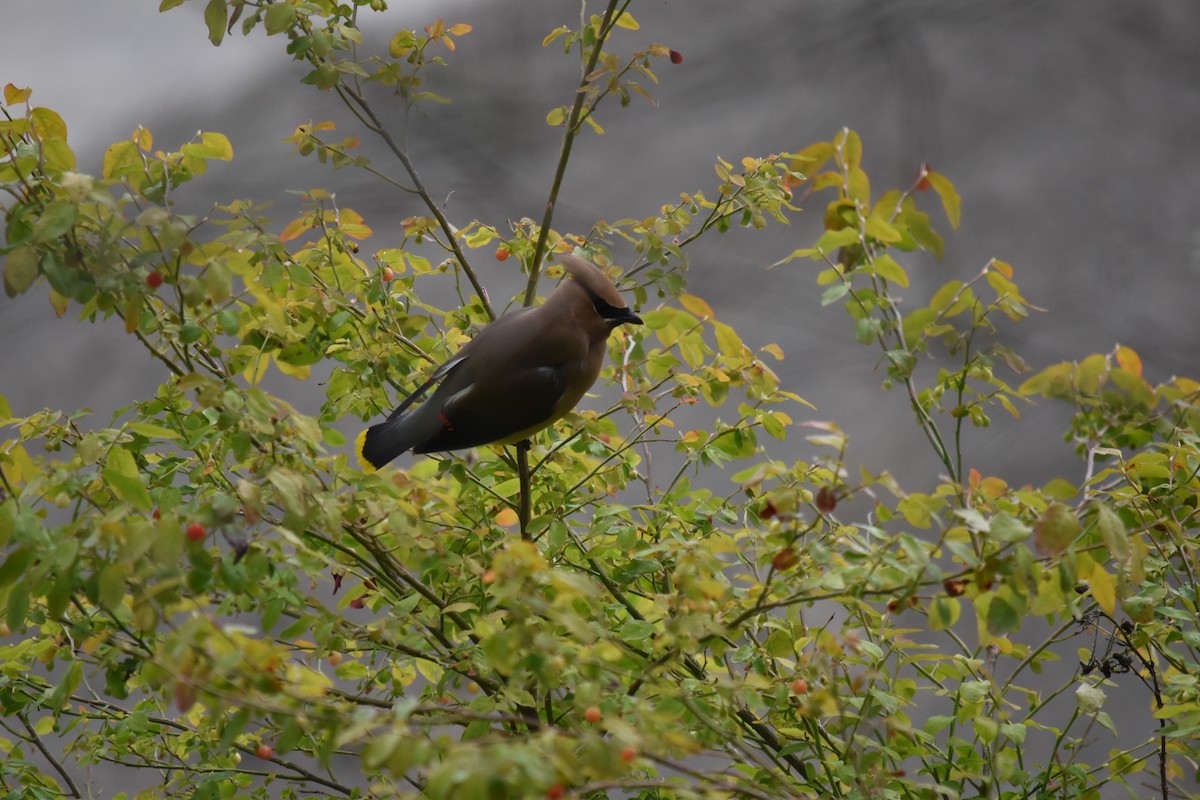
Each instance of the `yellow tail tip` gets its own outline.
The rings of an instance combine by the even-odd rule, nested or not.
[[[355,454],[360,468],[364,474],[370,474],[377,471],[376,467],[367,460],[364,455],[364,448],[367,430],[363,430],[356,439],[355,450]]]

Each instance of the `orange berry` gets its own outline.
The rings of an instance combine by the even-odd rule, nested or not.
[[[631,763],[637,757],[637,752],[635,748],[631,746],[627,746],[620,751],[620,759],[626,763]]]
[[[495,259],[502,262],[508,259],[510,255],[510,250],[506,247],[502,246],[497,248],[495,252]]]
[[[385,267],[381,273],[381,278],[383,282],[391,282],[394,278],[394,270],[390,267]]]
[[[260,759],[267,760],[273,759],[274,755],[273,749],[270,745],[263,743],[258,746],[255,752]]]
[[[598,707],[592,706],[586,709],[584,713],[585,719],[590,723],[594,724],[600,722],[602,718],[602,712]]]
[[[801,695],[808,693],[809,687],[808,683],[805,679],[801,678],[793,681],[791,685],[791,689],[794,694]]]

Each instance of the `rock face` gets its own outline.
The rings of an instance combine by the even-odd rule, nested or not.
[[[684,191],[712,188],[714,159],[798,149],[847,125],[860,132],[875,186],[900,185],[926,160],[953,179],[964,198],[964,226],[948,238],[945,262],[913,270],[914,296],[950,278],[974,273],[993,255],[1013,263],[1026,297],[1052,311],[1005,334],[1034,366],[1127,344],[1142,352],[1150,379],[1200,372],[1191,289],[1200,263],[1200,51],[1193,46],[1200,6],[1174,2],[1050,4],[1013,0],[968,6],[951,0],[904,0],[900,2],[675,0],[634,8],[642,30],[620,32],[616,45],[630,52],[658,40],[685,55],[682,64],[658,64],[657,109],[644,102],[601,109],[606,136],[582,135],[560,201],[556,228],[582,230],[595,220],[649,214]],[[237,153],[234,166],[216,166],[180,198],[191,208],[241,196],[274,202],[277,219],[288,220],[297,203],[286,191],[328,186],[383,234],[416,208],[411,197],[291,155],[281,141],[299,122],[335,118],[346,135],[359,132],[335,98],[297,83],[303,67],[288,60],[276,38],[229,36],[219,50],[209,45],[196,3],[162,15],[131,1],[122,15],[84,0],[72,0],[74,23],[48,36],[5,43],[6,79],[34,86],[36,100],[64,114],[83,170],[97,172],[103,148],[142,123],[169,149],[203,129],[228,133]],[[540,40],[568,14],[557,1],[397,5],[371,28],[379,38],[440,16],[474,24],[447,68],[434,72],[433,88],[455,102],[421,107],[409,121],[414,160],[454,220],[480,218],[493,224],[541,214],[561,133],[543,122],[549,108],[568,101],[578,75],[576,61]],[[913,444],[906,405],[877,392],[876,353],[854,345],[842,315],[819,307],[810,269],[801,263],[767,273],[763,266],[811,240],[821,207],[819,197],[809,218],[753,235],[738,231],[701,241],[691,252],[690,286],[753,343],[778,342],[788,354],[779,371],[786,382],[848,428],[874,465],[890,464]],[[39,291],[2,304],[0,342],[0,371],[15,412],[79,405],[79,385],[90,386],[86,403],[105,417],[162,378],[153,359],[114,356],[130,345],[118,327],[55,320]],[[1044,436],[1006,437],[998,426],[984,468],[1024,481],[1057,475],[1072,460],[1064,445],[1048,457]],[[12,10],[32,28],[55,29],[62,5],[16,0]],[[496,297],[516,284],[498,264],[482,275]],[[1037,409],[1046,433],[1062,430],[1052,411]],[[387,170],[392,163],[364,137],[364,151]],[[380,103],[400,126],[403,110],[384,97]]]

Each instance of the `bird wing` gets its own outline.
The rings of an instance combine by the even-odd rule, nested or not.
[[[567,381],[562,369],[554,365],[543,365],[510,371],[500,379],[488,380],[486,390],[478,383],[473,383],[452,394],[442,403],[440,412],[441,430],[412,449],[417,453],[437,452],[470,447],[504,440],[523,432],[536,430],[553,419],[556,406],[565,393]]]

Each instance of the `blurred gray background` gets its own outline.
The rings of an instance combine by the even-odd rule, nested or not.
[[[1196,313],[1200,237],[1200,4],[1166,0],[1042,3],[1029,0],[754,0],[653,0],[632,6],[642,30],[619,32],[613,47],[625,54],[659,41],[683,53],[682,65],[657,64],[656,106],[602,107],[603,138],[586,133],[577,142],[554,226],[584,232],[596,219],[649,216],[684,191],[713,191],[713,162],[799,149],[850,126],[864,138],[866,168],[876,189],[907,186],[923,160],[953,179],[963,198],[963,227],[951,233],[933,196],[924,199],[948,243],[944,261],[908,257],[914,304],[947,279],[972,277],[992,256],[1011,262],[1026,298],[1048,310],[1002,334],[1035,368],[1128,344],[1141,354],[1151,381],[1200,373]],[[219,50],[207,42],[200,1],[160,16],[152,0],[7,0],[0,42],[0,82],[33,86],[34,100],[63,114],[83,172],[98,173],[104,148],[142,124],[154,133],[157,148],[174,149],[200,129],[226,132],[237,154],[232,165],[216,164],[181,195],[194,208],[242,197],[275,203],[270,215],[281,223],[298,214],[296,191],[321,186],[337,192],[339,205],[360,211],[378,234],[367,250],[395,242],[400,219],[423,211],[414,200],[360,174],[333,171],[294,155],[283,141],[302,122],[334,119],[343,135],[360,134],[376,165],[400,173],[332,96],[298,83],[307,69],[285,56],[283,38],[229,36]],[[550,0],[397,2],[387,15],[364,17],[371,46],[381,49],[394,31],[442,18],[475,26],[432,85],[453,104],[423,107],[411,120],[412,155],[429,187],[458,225],[475,218],[503,229],[509,219],[541,216],[562,132],[543,122],[549,108],[570,102],[578,77],[577,60],[539,44],[551,27],[578,21],[579,3]],[[835,419],[853,436],[849,461],[894,470],[909,490],[934,477],[938,465],[914,427],[903,394],[879,392],[878,350],[853,344],[852,326],[838,308],[821,309],[814,266],[802,260],[769,272],[766,266],[816,238],[825,201],[820,195],[794,225],[708,236],[690,250],[690,286],[754,347],[776,341],[788,355],[777,367],[785,385],[819,406],[795,419]],[[116,323],[95,326],[53,317],[43,285],[16,300],[0,299],[0,389],[19,416],[43,408],[95,408],[101,426],[113,410],[150,393],[166,375]],[[1063,408],[1027,406],[1019,431],[997,409],[993,428],[970,434],[971,465],[1019,484],[1083,475],[1063,435]],[[497,301],[518,288],[515,263],[482,258],[475,265]],[[273,387],[313,415],[323,396],[318,386],[281,379]],[[812,451],[798,436],[780,456],[807,457]],[[380,94],[375,101],[400,122],[399,105]],[[1130,703],[1144,717],[1144,697],[1131,687]],[[617,249],[620,264],[635,260]]]

